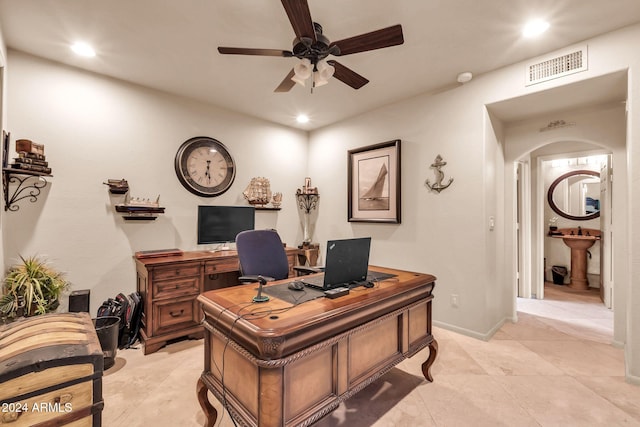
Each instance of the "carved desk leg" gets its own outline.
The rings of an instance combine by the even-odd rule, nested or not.
[[[215,423],[217,419],[217,411],[211,404],[208,398],[208,389],[204,381],[200,378],[197,383],[197,392],[198,400],[206,418],[205,427],[214,427]]]
[[[430,371],[431,367],[435,360],[437,355],[438,349],[438,342],[434,339],[429,345],[430,352],[428,358],[422,365],[422,371],[425,378],[428,382],[433,382],[433,378]]]

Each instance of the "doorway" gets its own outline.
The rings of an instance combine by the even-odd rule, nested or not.
[[[538,183],[539,167],[537,158],[598,151],[611,154],[612,163],[615,167],[615,178],[612,183],[612,195],[624,195],[628,192],[626,99],[628,91],[628,78],[626,70],[567,84],[557,82],[559,86],[486,105],[494,132],[502,147],[504,167],[504,214],[505,252],[513,254],[512,261],[504,265],[505,284],[512,296],[512,319],[517,320],[518,289],[530,286],[532,299],[544,297],[544,246],[543,235],[548,231],[548,222],[543,213],[544,189]],[[629,237],[624,225],[628,223],[627,199],[613,196],[610,221],[612,225],[609,253],[613,260],[616,253],[625,254]],[[623,346],[626,339],[625,287],[620,287],[611,295],[614,320],[614,345]],[[616,284],[628,283],[627,260],[623,255],[612,263],[609,275]],[[530,194],[527,200],[529,208],[524,207],[519,197],[527,192],[519,191],[519,182],[530,181],[525,187]],[[518,163],[524,164],[525,178],[517,178],[515,171]],[[526,243],[527,235],[531,242]],[[518,215],[518,203],[521,208]]]
[[[562,285],[555,290],[562,292],[563,288],[570,298],[572,294],[577,296],[576,288],[599,295],[607,308],[612,308],[613,281],[611,276],[612,248],[611,218],[612,200],[611,182],[612,170],[611,154],[599,149],[588,152],[575,153],[562,153],[551,156],[538,156],[538,184],[542,190],[538,195],[541,206],[540,210],[543,220],[541,228],[544,263],[543,272],[543,289],[549,288],[548,284]],[[584,234],[584,241],[577,237],[581,244],[592,245],[586,249],[574,250],[570,248],[571,240],[561,238],[561,234],[575,234]],[[541,300],[544,296],[544,292],[538,292]]]

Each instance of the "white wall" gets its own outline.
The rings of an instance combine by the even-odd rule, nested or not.
[[[168,248],[196,250],[196,208],[198,204],[232,205],[247,204],[241,193],[253,176],[270,178],[272,190],[284,193],[282,211],[256,212],[256,228],[277,228],[286,244],[295,245],[303,239],[294,196],[296,188],[302,186],[306,174],[307,138],[306,133],[193,102],[188,100],[57,64],[9,50],[7,80],[7,128],[11,131],[12,141],[23,137],[43,144],[54,175],[36,203],[21,200],[18,212],[6,212],[3,216],[3,240],[7,266],[20,255],[44,254],[66,273],[75,289],[91,289],[92,314],[103,300],[120,292],[133,292],[136,284],[133,253],[139,250]],[[228,147],[236,162],[237,176],[230,190],[216,198],[196,197],[180,185],[174,170],[174,160],[177,149],[185,140],[195,136],[209,136],[217,139]],[[127,178],[132,196],[154,198],[158,195],[167,212],[154,221],[124,221],[113,205],[123,202],[123,196],[111,196],[103,182],[110,178]]]
[[[589,71],[528,87],[524,87],[524,64],[518,64],[480,76],[464,86],[432,96],[424,95],[381,108],[311,133],[309,153],[309,172],[322,193],[332,195],[322,199],[315,240],[323,244],[329,238],[372,235],[373,239],[372,262],[430,273],[438,277],[435,290],[434,319],[437,324],[480,337],[489,337],[505,318],[512,318],[515,301],[514,265],[509,261],[514,253],[513,202],[512,162],[518,157],[508,154],[508,145],[500,131],[501,123],[493,123],[487,118],[484,106],[628,68],[631,82],[637,81],[640,56],[634,48],[640,41],[640,26],[634,26],[589,41]],[[347,150],[396,138],[402,140],[402,225],[348,223],[346,190]],[[640,306],[640,197],[630,191],[640,186],[640,161],[640,149],[636,140],[640,130],[640,119],[630,114],[626,138],[630,169],[619,167],[619,179],[623,181],[621,203],[629,201],[629,210],[624,204],[617,207],[619,229],[631,229],[631,237],[617,240],[617,272],[621,298],[629,297],[634,307]],[[615,323],[626,345],[627,379],[640,378],[640,340],[636,331],[640,331],[640,310],[631,310],[630,306],[622,310]],[[444,169],[446,176],[455,178],[453,185],[439,194],[431,193],[424,185],[424,179],[434,177],[429,167],[438,153],[449,163]],[[640,100],[640,89],[632,84],[630,88],[630,108]],[[487,232],[488,217],[495,213],[497,232]],[[451,294],[459,295],[460,307],[451,307]],[[495,270],[491,267],[497,260],[505,260]],[[595,120],[592,125],[596,127],[605,121]],[[628,191],[626,185],[627,177],[631,178]]]
[[[488,233],[488,215],[494,215],[499,225],[501,214],[495,210],[503,196],[495,191],[502,166],[496,167],[499,149],[494,140],[485,146],[483,142],[483,127],[487,126],[483,107],[473,86],[469,84],[449,92],[431,97],[417,97],[311,133],[309,173],[321,192],[320,211],[314,240],[324,246],[328,239],[356,236],[373,236],[371,263],[434,274],[438,278],[435,290],[434,318],[440,323],[474,336],[486,337],[497,323],[510,316],[507,302],[486,297],[488,292],[497,297],[503,293],[495,262],[495,258],[486,256],[487,249],[494,250],[499,245],[497,232]],[[347,223],[347,150],[393,139],[401,139],[402,224]],[[439,193],[432,192],[425,186],[425,179],[435,180],[430,166],[439,153],[448,164],[443,168],[446,183],[451,176],[455,179],[450,187]],[[450,305],[451,294],[459,296],[459,305],[456,309]]]

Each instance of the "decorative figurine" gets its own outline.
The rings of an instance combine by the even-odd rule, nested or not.
[[[271,202],[273,207],[275,208],[279,208],[281,205],[283,196],[281,192],[277,192],[273,194],[272,202]]]
[[[303,215],[303,240],[302,247],[307,247],[311,244],[310,221],[310,214],[312,210],[316,209],[319,201],[319,193],[317,187],[311,187],[311,180],[308,176],[305,180],[305,183],[302,189],[297,189],[296,195],[298,206],[302,211]]]
[[[436,175],[435,183],[431,184],[428,179],[425,182],[426,186],[433,191],[440,192],[450,186],[454,179],[450,177],[447,184],[442,184],[444,177],[444,173],[440,170],[448,163],[444,161],[440,155],[437,155],[434,162],[430,167],[434,169],[435,177]]]
[[[263,207],[268,204],[272,197],[272,193],[270,187],[270,183],[268,179],[263,177],[256,177],[251,179],[251,181],[243,193],[244,197],[247,199],[250,204],[258,206]]]

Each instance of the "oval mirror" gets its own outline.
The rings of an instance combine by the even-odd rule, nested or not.
[[[573,220],[588,220],[600,217],[600,176],[599,172],[587,170],[578,170],[563,174],[554,181],[549,188],[547,196],[548,202],[553,211],[565,218]]]

